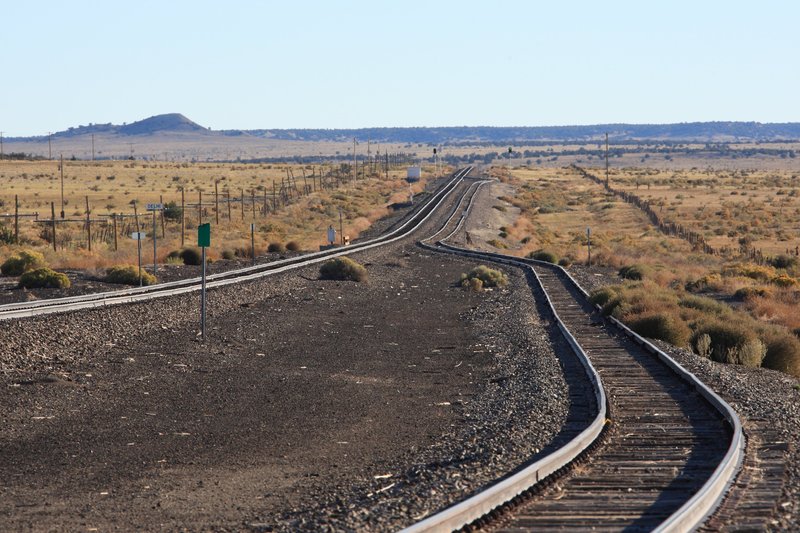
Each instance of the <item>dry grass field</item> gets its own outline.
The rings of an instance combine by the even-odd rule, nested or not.
[[[592,263],[617,269],[629,280],[599,296],[599,303],[610,305],[607,311],[639,328],[644,334],[679,344],[722,360],[758,366],[762,364],[800,376],[800,291],[797,249],[800,245],[800,200],[797,192],[798,176],[790,171],[662,171],[654,169],[611,169],[611,187],[648,199],[662,220],[678,223],[703,237],[722,253],[710,253],[685,238],[661,231],[641,209],[569,167],[557,169],[521,167],[512,169],[494,168],[495,175],[517,188],[515,197],[500,197],[496,209],[504,209],[502,199],[520,208],[520,215],[511,226],[503,228],[494,245],[518,256],[542,250],[567,263],[588,261],[587,228],[591,228]]]
[[[738,248],[744,243],[768,255],[795,252],[800,242],[800,170],[788,171],[690,169],[686,170],[636,169],[615,169],[610,175],[614,187],[626,190],[659,206],[665,217],[680,221],[685,226],[703,235],[708,243],[715,248]]]
[[[383,174],[364,177],[363,172],[354,183],[346,170],[339,173],[342,181],[337,187],[333,177],[324,182],[331,187],[321,188],[319,177],[337,170],[339,166],[197,163],[174,163],[131,161],[65,161],[63,172],[65,221],[61,221],[61,174],[58,161],[0,161],[0,220],[0,234],[14,236],[14,200],[17,195],[20,215],[38,214],[38,220],[51,219],[51,203],[55,205],[57,224],[57,250],[53,250],[50,223],[36,223],[34,217],[20,217],[19,245],[6,242],[0,249],[0,261],[22,248],[31,248],[44,253],[49,264],[57,268],[97,269],[116,264],[136,262],[136,243],[129,237],[136,229],[136,210],[140,230],[149,234],[145,249],[152,259],[152,214],[145,211],[146,203],[174,204],[174,208],[156,219],[159,261],[166,261],[168,252],[181,248],[180,206],[183,189],[185,208],[185,245],[196,245],[196,228],[201,216],[198,206],[202,193],[202,219],[212,224],[212,246],[209,252],[212,259],[233,252],[250,255],[250,223],[256,223],[256,252],[263,252],[270,243],[298,243],[302,249],[314,249],[325,242],[325,229],[332,223],[339,231],[339,213],[341,209],[345,234],[352,239],[386,213],[389,203],[407,201],[409,186],[405,181],[405,169],[393,169],[388,179]],[[89,251],[85,219],[87,197],[91,219],[92,247]],[[117,251],[114,247],[112,213],[117,217]],[[277,210],[273,210],[273,192],[277,193]],[[414,184],[415,193],[424,186],[424,182]],[[290,200],[281,206],[284,197]]]
[[[248,160],[264,158],[281,159],[296,156],[313,158],[339,156],[352,157],[353,140],[312,142],[265,138],[246,135],[228,136],[217,133],[206,135],[177,132],[163,132],[149,135],[124,136],[97,134],[94,140],[95,158],[99,160],[134,158],[140,160],[178,162],[200,162]],[[54,137],[49,145],[47,136],[38,139],[7,142],[6,152],[21,152],[39,157],[49,157],[58,158],[61,154],[66,159],[92,160],[92,135],[76,135],[71,137]],[[399,152],[416,153],[428,158],[431,153],[429,146],[405,143],[386,143],[380,144],[372,142],[369,148],[373,157],[377,151],[395,153]],[[366,156],[368,148],[366,140],[360,139],[356,149],[360,160]]]

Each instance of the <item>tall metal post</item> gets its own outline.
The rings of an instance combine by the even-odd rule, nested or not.
[[[205,342],[206,336],[206,246],[201,247],[202,277],[201,302],[201,342]]]
[[[153,209],[153,275],[155,276],[157,272],[157,217],[156,215],[157,211]]]
[[[255,255],[254,235],[255,223],[251,223],[250,227],[251,231],[251,264],[255,266],[255,259],[256,253]]]

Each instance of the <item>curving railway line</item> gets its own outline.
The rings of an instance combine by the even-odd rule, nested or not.
[[[497,531],[597,530],[614,531],[686,531],[698,527],[716,508],[739,469],[744,454],[744,439],[738,417],[724,401],[660,350],[613,319],[606,319],[588,301],[587,294],[563,268],[546,263],[468,249],[445,243],[461,231],[480,184],[475,184],[466,194],[444,228],[421,245],[438,251],[530,269],[537,284],[531,290],[547,300],[552,316],[581,361],[595,387],[597,410],[593,420],[587,420],[585,429],[561,449],[463,501],[406,529],[410,532],[484,528]],[[439,234],[445,236],[432,243]]]
[[[446,243],[460,234],[483,181],[464,182],[473,167],[460,170],[396,229],[382,236],[341,248],[213,275],[207,279],[209,288],[250,280],[405,239],[429,221],[433,214],[453,203],[444,225],[420,245],[433,250],[515,266],[529,271],[534,295],[547,301],[553,319],[570,345],[594,389],[594,409],[580,425],[570,424],[557,439],[565,445],[464,500],[409,527],[406,531],[440,531],[481,527],[505,531],[536,530],[574,530],[685,531],[699,526],[715,509],[741,465],[744,441],[738,416],[720,398],[661,351],[620,324],[601,316],[588,302],[585,292],[560,266],[467,249]],[[199,277],[150,287],[0,306],[0,320],[139,301],[196,291],[201,287]],[[464,191],[457,201],[453,200],[456,191]]]

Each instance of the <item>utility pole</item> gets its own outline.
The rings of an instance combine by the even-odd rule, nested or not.
[[[61,189],[61,218],[63,219],[65,218],[64,205],[64,171],[63,152],[60,156],[60,162],[59,169],[60,167]]]
[[[357,177],[356,156],[356,139],[354,136],[353,141],[353,181],[355,181]]]
[[[48,137],[48,160],[52,160],[52,151],[51,144],[52,132],[49,132]]]
[[[367,164],[370,168],[370,173],[371,171],[371,152],[370,147],[371,141],[372,140],[368,139],[367,158]],[[365,171],[365,178],[366,176],[366,169]]]
[[[3,133],[5,132],[0,131],[0,160],[4,159],[3,142]]]
[[[339,211],[340,231],[340,241],[343,246],[345,242],[344,240],[343,225],[342,209],[343,208],[339,207]]]
[[[91,135],[92,149],[92,161],[96,160],[95,159],[95,135],[93,134]]]
[[[609,147],[608,134],[607,132],[605,136],[606,138],[606,151],[605,155],[606,171],[606,188],[609,188]]]

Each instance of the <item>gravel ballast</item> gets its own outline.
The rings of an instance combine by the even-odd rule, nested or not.
[[[559,359],[563,347],[551,344],[552,326],[540,319],[522,273],[511,269],[509,288],[476,294],[456,286],[459,275],[475,263],[428,252],[408,242],[352,256],[370,271],[368,283],[319,281],[316,266],[209,293],[209,341],[203,346],[197,340],[198,298],[194,295],[0,324],[3,426],[0,432],[1,474],[0,527],[7,530],[120,529],[310,530],[331,529],[386,530],[406,525],[521,465],[548,445],[569,414],[568,391]]]

